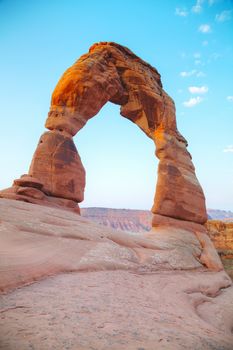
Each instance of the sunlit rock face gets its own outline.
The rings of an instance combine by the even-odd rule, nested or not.
[[[181,231],[184,226],[196,234],[203,247],[207,247],[212,253],[200,261],[210,268],[222,269],[221,264],[216,258],[214,251],[203,235],[203,225],[207,219],[204,194],[195,174],[195,169],[187,148],[187,142],[177,129],[174,102],[163,89],[159,72],[126,48],[115,43],[102,42],[92,46],[87,54],[80,57],[63,75],[59,81],[52,95],[51,106],[45,126],[50,130],[41,136],[39,143],[33,157],[28,176],[34,179],[27,187],[24,179],[18,179],[11,188],[1,192],[0,196],[12,199],[17,199],[39,204],[43,204],[51,206],[62,206],[70,210],[79,212],[78,203],[83,200],[85,185],[85,171],[72,138],[86,123],[89,119],[95,116],[105,103],[109,101],[120,105],[120,114],[135,123],[150,138],[155,142],[156,154],[159,159],[158,178],[152,212],[154,216],[152,220],[152,225],[155,231],[162,227],[180,226]],[[188,223],[193,223],[200,225],[194,231]]]
[[[152,212],[156,214],[199,223],[204,223],[207,219],[204,194],[195,174],[195,170],[189,153],[186,148],[187,142],[177,130],[174,101],[163,91],[160,75],[157,70],[131,52],[126,48],[114,43],[100,43],[92,46],[88,53],[84,55],[77,61],[64,73],[53,92],[50,111],[46,123],[46,127],[51,130],[60,130],[74,136],[86,123],[89,119],[96,115],[105,103],[109,101],[121,105],[120,114],[138,125],[148,136],[154,140],[156,147],[156,154],[160,161],[158,171],[158,180]]]

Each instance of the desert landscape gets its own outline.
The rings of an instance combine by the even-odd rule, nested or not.
[[[158,71],[127,48],[112,42],[101,42],[91,46],[88,52],[77,60],[61,77],[52,95],[51,106],[45,126],[48,130],[40,138],[28,172],[14,181],[11,187],[0,191],[1,262],[0,269],[1,311],[0,348],[5,350],[22,349],[141,349],[216,349],[231,350],[233,345],[233,288],[231,279],[224,269],[222,262],[232,274],[232,224],[208,219],[204,193],[198,180],[186,140],[177,129],[175,104],[168,94],[164,91]],[[157,184],[151,213],[144,211],[116,211],[109,209],[80,209],[79,203],[83,202],[86,179],[85,169],[73,140],[74,135],[109,101],[121,106],[121,115],[133,122],[154,142],[159,163]]]
[[[1,75],[0,94],[1,104],[0,171],[0,350],[233,350],[233,344],[233,122],[233,92],[232,87],[233,65],[233,45],[232,38],[233,0],[156,1],[152,0],[85,1],[67,0],[52,1],[2,0],[0,4]]]

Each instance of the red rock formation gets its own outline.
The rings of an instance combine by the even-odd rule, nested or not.
[[[207,218],[203,192],[195,175],[195,170],[189,153],[186,148],[187,143],[177,130],[174,104],[172,100],[163,89],[158,71],[139,58],[126,48],[114,43],[100,43],[92,46],[87,54],[83,56],[70,68],[63,75],[53,93],[50,112],[45,126],[51,130],[60,129],[74,135],[83,127],[88,120],[94,116],[108,100],[121,105],[121,114],[138,125],[156,144],[156,154],[160,160],[158,172],[158,180],[154,205],[152,209],[153,213],[189,221],[192,221],[203,224]]]
[[[76,149],[71,138],[84,126],[89,119],[96,115],[103,105],[109,101],[121,105],[121,114],[136,124],[155,142],[157,155],[160,161],[158,171],[158,180],[154,204],[152,209],[152,213],[203,224],[207,218],[204,194],[196,177],[190,154],[186,149],[187,143],[177,130],[174,102],[163,89],[158,71],[126,48],[117,44],[105,42],[93,45],[87,54],[83,55],[77,62],[64,73],[53,92],[50,111],[45,126],[52,131],[42,136],[36,151],[28,174],[37,178],[43,183],[43,190],[46,195],[73,200],[80,203],[83,199],[85,180],[85,173]]]
[[[77,61],[64,73],[53,92],[50,111],[46,123],[46,127],[51,130],[43,135],[35,152],[29,172],[29,176],[39,179],[43,186],[39,189],[31,184],[31,187],[15,183],[13,187],[0,193],[2,197],[19,199],[29,201],[33,203],[43,203],[51,205],[61,205],[76,210],[75,204],[83,200],[85,180],[85,173],[79,156],[73,143],[72,138],[101,108],[108,101],[121,105],[121,115],[132,121],[141,128],[143,132],[155,142],[156,154],[159,159],[158,180],[153,208],[154,217],[152,221],[155,232],[159,224],[164,225],[164,222],[180,222],[181,229],[185,226],[190,227],[189,223],[204,224],[207,219],[204,194],[195,174],[195,170],[189,153],[187,149],[187,142],[177,129],[174,102],[163,90],[159,72],[126,48],[117,44],[104,42],[92,46],[88,53],[84,55]],[[216,261],[215,269],[221,269],[220,262],[216,260],[215,254],[210,253],[214,256],[204,263],[213,269]],[[200,229],[196,234],[201,243],[206,241],[200,225]]]
[[[85,171],[83,167],[72,138],[59,132],[55,131],[53,132],[47,132],[42,135],[32,161],[29,171],[29,175],[30,175],[41,180],[43,184],[43,189],[45,193],[51,196],[69,199],[79,202],[83,201],[83,196],[85,184]]]

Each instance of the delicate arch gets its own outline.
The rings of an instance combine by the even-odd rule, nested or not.
[[[156,215],[152,223],[156,224],[157,215],[199,223],[204,223],[207,219],[204,194],[195,174],[195,170],[189,153],[186,148],[187,142],[177,129],[174,102],[163,90],[160,75],[157,70],[138,57],[127,48],[111,42],[102,42],[92,46],[87,54],[80,57],[63,75],[59,81],[52,95],[51,106],[45,126],[50,130],[42,136],[35,152],[29,172],[30,179],[34,179],[34,184],[40,180],[40,188],[30,185],[28,190],[19,188],[13,192],[20,196],[25,196],[33,201],[33,197],[40,196],[35,190],[43,193],[43,198],[34,198],[34,202],[42,200],[52,203],[74,207],[83,200],[83,196],[85,184],[85,172],[72,138],[86,123],[89,119],[96,115],[103,105],[108,101],[121,105],[120,114],[139,126],[146,135],[155,141],[156,154],[159,159],[158,174],[158,179],[152,212]],[[19,187],[28,180],[28,176],[18,180]]]

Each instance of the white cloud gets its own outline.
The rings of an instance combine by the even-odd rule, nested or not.
[[[227,100],[231,102],[233,102],[233,96],[227,96]]]
[[[231,19],[231,15],[232,11],[230,10],[225,10],[221,12],[222,13],[217,14],[215,18],[217,22],[223,22],[227,21]]]
[[[203,24],[199,26],[199,31],[206,34],[206,33],[210,33],[211,32],[211,28],[210,25],[206,24]]]
[[[180,74],[181,77],[189,77],[195,74],[196,72],[196,70],[191,70],[193,71],[182,71]]]
[[[188,89],[190,93],[195,94],[204,94],[208,92],[208,87],[206,86],[196,87],[198,86],[190,86]]]
[[[195,70],[188,71],[184,71],[180,72],[180,76],[184,78],[193,76],[195,75],[197,77],[204,77],[205,75],[206,74],[201,71],[198,71],[194,69]]]
[[[203,100],[204,99],[198,96],[194,98],[191,98],[187,101],[183,102],[183,104],[184,106],[189,108],[193,107],[198,104],[202,102]]]
[[[233,145],[229,145],[222,151],[225,152],[233,152]]]
[[[197,13],[201,13],[202,11],[202,3],[205,1],[201,0],[197,0],[196,4],[192,7],[192,12]]]
[[[175,16],[176,15],[183,17],[186,17],[188,15],[188,11],[186,9],[176,8],[175,12]]]

